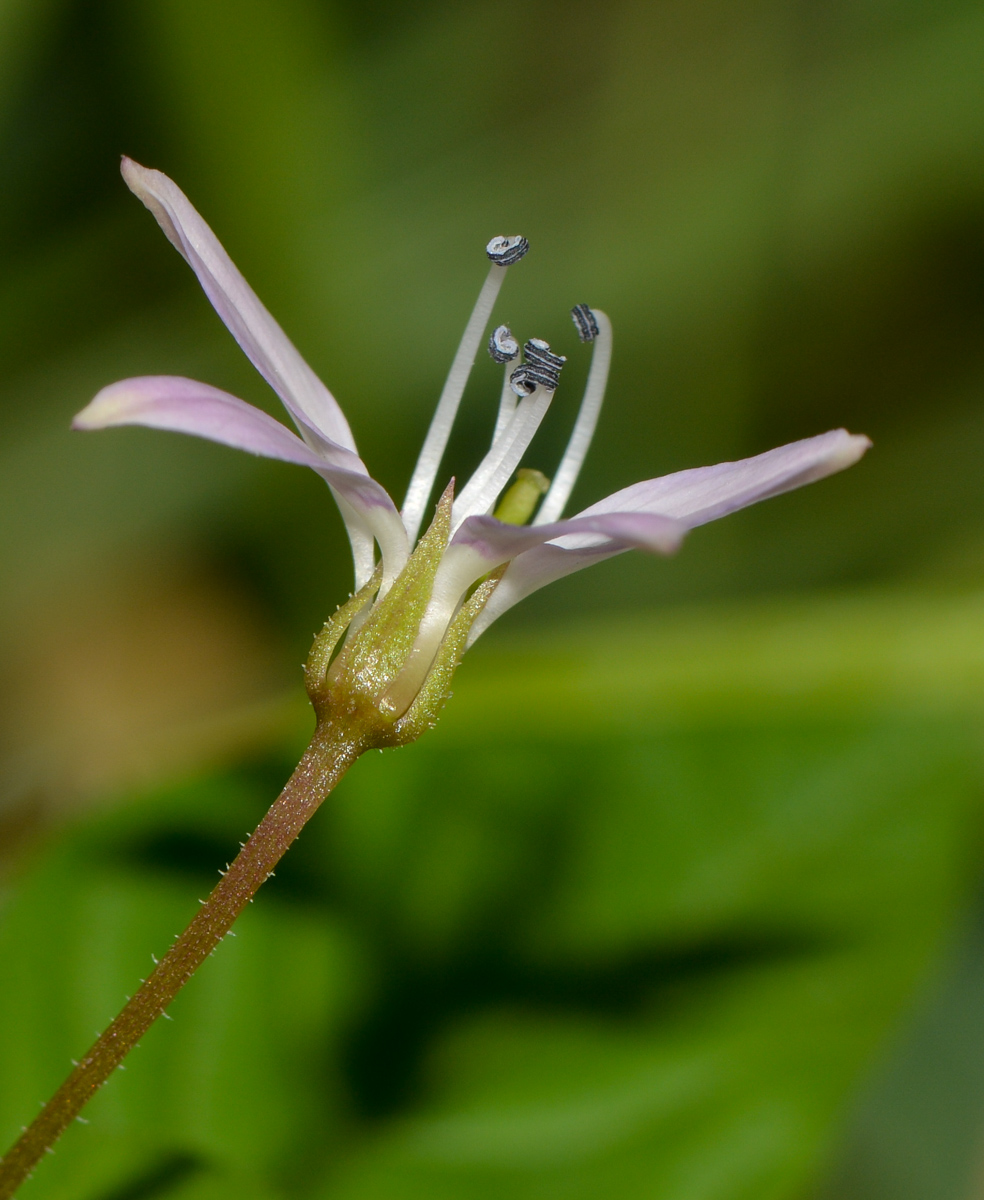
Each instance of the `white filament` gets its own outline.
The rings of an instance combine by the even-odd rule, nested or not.
[[[471,369],[482,341],[494,304],[508,268],[493,263],[481,290],[458,347],[410,482],[402,512],[403,521],[411,546],[415,542]]]
[[[559,519],[575,485],[594,434],[605,394],[612,352],[612,325],[606,314],[599,309],[591,309],[600,331],[594,340],[592,359],[583,399],[570,439],[551,486],[532,524],[537,525],[549,523]]]
[[[533,438],[549,407],[553,396],[552,390],[538,386],[531,394],[521,400],[509,422],[456,500],[452,510],[452,530],[456,529],[468,516],[487,512],[513,473]]]
[[[518,398],[511,388],[510,383],[511,374],[518,364],[516,358],[505,364],[504,376],[497,417],[492,440],[493,445],[505,430],[516,409]]]

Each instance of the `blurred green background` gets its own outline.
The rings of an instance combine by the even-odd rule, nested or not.
[[[490,235],[524,232],[534,251],[508,279],[497,313],[571,358],[549,422],[527,462],[550,473],[565,442],[587,365],[566,312],[584,301],[610,313],[617,341],[608,404],[574,503],[666,471],[753,453],[839,425],[871,435],[876,448],[851,472],[696,532],[674,561],[626,555],[545,590],[505,617],[467,658],[441,726],[417,747],[359,762],[222,948],[22,1193],[37,1200],[461,1200],[644,1197],[656,1200],[972,1200],[984,1195],[984,936],[978,911],[984,746],[984,8],[967,0],[614,0],[610,3],[417,0],[0,0],[0,1138],[10,1141],[135,986],[276,793],[310,730],[298,669],[314,630],[351,586],[347,546],[327,489],[311,474],[188,439],[138,430],[72,436],[67,423],[100,386],[131,373],[187,373],[278,411],[180,260],[117,175],[121,152],[174,176],[347,411],[365,461],[399,500],[477,287]],[[459,477],[481,457],[500,375],[480,361],[448,461]]]

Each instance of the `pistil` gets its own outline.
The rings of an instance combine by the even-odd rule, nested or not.
[[[521,468],[517,473],[517,479],[504,494],[493,514],[495,519],[507,524],[523,525],[528,522],[541,498],[549,489],[550,481],[542,472],[531,468]]]

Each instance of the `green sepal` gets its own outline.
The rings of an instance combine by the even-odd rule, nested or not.
[[[305,668],[305,679],[319,722],[343,723],[366,747],[406,745],[434,726],[450,694],[450,682],[465,650],[470,627],[484,607],[506,569],[505,564],[481,582],[450,623],[433,662],[415,698],[401,716],[388,712],[382,698],[406,666],[432,594],[435,577],[449,542],[454,484],[448,487],[437,506],[434,519],[387,594],[376,603],[360,627],[356,627],[332,662],[332,656],[346,630],[379,588],[382,568],[378,568],[372,579],[328,620],[314,643]]]
[[[324,687],[331,658],[340,640],[356,616],[378,590],[382,576],[382,564],[379,564],[370,580],[331,616],[327,620],[315,639],[304,667],[305,687],[312,701],[319,698]]]
[[[441,711],[451,695],[450,686],[452,678],[463,656],[471,627],[490,598],[508,565],[504,564],[491,573],[482,581],[463,605],[450,624],[433,663],[417,695],[407,711],[394,725],[395,744],[405,744],[413,741],[436,724]]]
[[[431,595],[434,578],[448,543],[450,532],[453,485],[449,485],[437,506],[434,519],[401,572],[385,596],[377,602],[363,624],[342,649],[329,668],[323,685],[314,701],[319,718],[344,719],[348,724],[362,726],[364,735],[375,745],[392,744],[393,719],[380,710],[378,699],[401,671],[412,649]]]

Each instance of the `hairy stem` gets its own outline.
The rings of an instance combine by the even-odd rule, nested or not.
[[[45,1154],[168,1006],[202,963],[220,943],[242,910],[268,877],[309,818],[367,746],[363,733],[329,720],[320,723],[307,750],[277,800],[190,923],[144,983],[82,1059],[0,1163],[0,1200],[9,1200]]]

